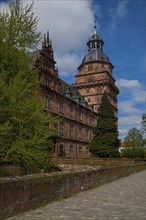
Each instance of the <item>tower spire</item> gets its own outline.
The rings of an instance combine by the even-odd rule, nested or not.
[[[98,34],[96,32],[96,23],[97,17],[95,13],[94,20],[94,35]]]

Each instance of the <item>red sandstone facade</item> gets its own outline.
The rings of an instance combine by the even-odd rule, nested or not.
[[[86,158],[90,156],[88,146],[91,141],[93,137],[93,128],[96,124],[96,121],[98,109],[101,103],[103,93],[106,92],[108,95],[112,105],[113,105],[116,116],[117,114],[117,98],[118,90],[115,85],[115,81],[112,76],[112,72],[113,66],[107,58],[103,51],[101,53],[103,42],[99,36],[95,33],[89,40],[88,44],[89,48],[89,52],[83,59],[82,63],[78,69],[79,71],[76,77],[76,83],[72,86],[68,84],[59,78],[58,71],[55,66],[56,63],[54,59],[53,51],[51,43],[49,39],[49,34],[45,38],[43,43],[42,48],[36,61],[36,66],[39,67],[38,78],[41,83],[41,87],[40,92],[41,96],[46,102],[45,110],[52,113],[55,116],[59,116],[60,120],[61,119],[57,126],[58,130],[58,134],[55,138],[55,156],[63,156],[77,158]]]

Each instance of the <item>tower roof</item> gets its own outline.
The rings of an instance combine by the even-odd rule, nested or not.
[[[91,50],[83,57],[82,62],[83,63],[93,62],[95,61],[106,62],[110,63],[110,61],[107,55],[102,51],[98,49],[93,49],[95,50]]]
[[[101,62],[105,62],[110,63],[110,61],[107,55],[104,53],[103,48],[104,43],[102,39],[98,34],[97,36],[96,29],[96,21],[95,19],[94,30],[93,35],[90,37],[88,42],[87,43],[87,44],[89,48],[88,53],[84,56],[82,60],[82,64],[85,63],[98,61]]]

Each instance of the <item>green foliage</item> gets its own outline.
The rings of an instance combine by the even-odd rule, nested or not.
[[[144,146],[144,142],[143,137],[139,130],[135,128],[133,128],[129,130],[128,133],[124,139],[124,141],[128,141],[132,143],[133,145],[133,147],[143,147]]]
[[[53,126],[56,121],[51,114],[48,114],[43,111],[44,104],[39,97],[39,83],[36,78],[36,70],[32,70],[31,65],[31,59],[28,52],[29,49],[37,45],[40,35],[41,34],[36,32],[37,19],[33,18],[32,5],[27,6],[23,9],[20,8],[20,1],[17,0],[16,3],[10,4],[10,13],[4,14],[5,13],[0,14],[0,28],[1,32],[0,37],[0,78],[1,76],[0,83],[1,102],[0,109],[1,121],[0,130],[1,134],[0,157],[0,162],[9,161],[15,164],[20,164],[23,169],[24,173],[36,172],[40,169],[49,170],[49,158],[53,150],[53,143],[51,137],[55,135],[56,131]]]
[[[97,146],[95,143],[95,147],[92,147],[92,154],[98,157],[103,158],[119,158],[120,156],[118,149],[108,146],[104,145],[97,148],[96,146]]]
[[[145,145],[146,143],[146,114],[143,114],[142,117],[141,128],[141,132],[145,141]]]
[[[94,133],[95,135],[90,145],[90,152],[96,156],[101,157],[110,157],[119,157],[118,148],[119,143],[118,136],[117,126],[116,122],[117,122],[116,118],[114,114],[113,108],[110,103],[105,93],[103,96],[102,103],[99,109],[99,111],[97,115],[97,124],[95,128],[94,129]]]
[[[16,73],[23,70],[25,76],[25,73],[26,69],[29,69],[28,62],[29,64],[31,59],[26,52],[35,47],[38,43],[40,39],[40,35],[41,34],[36,31],[37,23],[37,19],[33,17],[32,9],[33,5],[28,5],[23,9],[21,9],[20,4],[20,0],[16,0],[16,3],[11,3],[9,9],[10,13],[0,13],[0,28],[1,32],[0,37],[0,71],[4,80],[8,83],[11,78],[12,77],[16,75]]]
[[[142,148],[138,148],[134,147],[135,148],[127,148],[123,150],[122,151],[121,156],[125,158],[138,158],[139,159],[146,158],[146,150]]]

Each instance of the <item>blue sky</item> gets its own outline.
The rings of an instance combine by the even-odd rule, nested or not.
[[[114,67],[113,75],[120,90],[120,94],[118,97],[119,119],[119,128],[120,138],[122,139],[132,127],[140,128],[141,124],[141,116],[146,110],[146,31],[146,5],[145,0],[83,0],[34,0],[34,9],[35,15],[39,17],[38,30],[44,33],[49,29],[53,44],[55,58],[59,69],[59,73],[60,77],[69,83],[74,83],[74,77],[77,73],[77,69],[81,62],[82,58],[88,49],[86,44],[89,38],[93,34],[94,18],[95,13],[97,16],[97,33],[102,37],[105,44],[103,49],[109,58]],[[1,11],[7,8],[7,1],[1,1],[0,8]],[[22,0],[22,6],[32,1]]]

